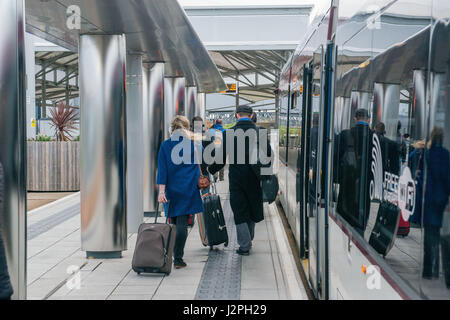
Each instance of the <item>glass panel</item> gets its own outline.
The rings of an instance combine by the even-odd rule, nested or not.
[[[336,211],[363,239],[363,244],[373,247],[369,253],[377,258],[382,257],[389,266],[385,271],[406,281],[407,286],[400,280],[403,290],[409,290],[409,286],[417,292],[430,296],[421,285],[423,235],[421,227],[421,213],[424,179],[427,160],[425,155],[428,120],[436,123],[446,121],[448,106],[446,99],[447,77],[447,66],[438,72],[428,72],[428,61],[430,40],[431,0],[399,0],[373,10],[366,6],[341,28],[345,31],[337,38],[339,49],[336,91],[334,172]],[[448,38],[444,35],[436,37],[435,46],[446,55],[438,64],[448,64]],[[435,229],[428,236],[431,242],[437,243],[439,237]],[[351,35],[352,26],[362,26],[357,33]],[[431,88],[431,97],[427,99],[427,88]],[[427,110],[427,100],[431,103],[429,116]]]
[[[423,195],[419,203],[422,207],[422,215],[419,220],[423,229],[423,239],[421,257],[421,282],[420,287],[423,295],[431,299],[450,299],[450,266],[449,262],[450,248],[450,209],[448,203],[450,192],[450,159],[449,155],[450,145],[450,102],[449,98],[450,78],[450,27],[449,23],[450,17],[450,3],[445,0],[433,0],[433,26],[430,41],[430,69],[427,77],[429,109],[429,122],[427,139],[425,145],[420,150],[424,159],[425,169],[419,180],[418,193]]]
[[[318,283],[320,272],[318,234],[318,225],[317,221],[318,209],[317,203],[318,179],[318,169],[320,168],[319,159],[320,132],[319,128],[320,122],[320,107],[321,79],[323,62],[323,50],[322,46],[315,52],[312,64],[312,79],[311,104],[308,109],[311,115],[310,120],[310,144],[309,148],[308,189],[308,202],[307,213],[309,221],[309,271],[310,280],[317,289]]]

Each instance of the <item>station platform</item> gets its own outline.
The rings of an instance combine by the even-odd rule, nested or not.
[[[307,300],[307,295],[303,285],[280,217],[275,204],[265,205],[265,220],[256,225],[253,247],[249,256],[240,256],[235,253],[237,247],[235,231],[229,199],[227,182],[218,182],[217,188],[222,200],[230,239],[229,247],[219,246],[213,250],[201,244],[197,222],[189,231],[184,257],[187,267],[179,270],[173,268],[171,275],[147,274],[138,275],[130,268],[137,234],[129,234],[128,243],[128,250],[123,252],[121,259],[86,259],[85,252],[80,250],[80,197],[79,192],[29,212],[28,217],[28,234],[27,299],[34,300]],[[159,217],[161,222],[166,217]]]

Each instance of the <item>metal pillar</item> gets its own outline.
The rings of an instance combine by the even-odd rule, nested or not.
[[[143,119],[144,99],[144,93],[147,89],[143,85],[143,75],[144,71],[142,62],[143,54],[127,54],[127,97],[126,109],[127,129],[127,185],[126,189],[127,207],[127,223],[128,233],[137,233],[140,225],[143,221],[144,212],[143,205],[143,188],[144,178],[142,173],[144,166],[144,123]]]
[[[156,210],[156,203],[158,194],[158,190],[156,180],[157,162],[159,149],[164,137],[164,63],[155,63],[150,69],[145,71],[144,91],[146,92],[145,96],[144,107],[144,169],[143,174],[144,178],[143,193],[143,207],[145,213],[154,213]]]
[[[277,129],[279,128],[279,124],[280,106],[280,98],[278,93],[276,93],[275,96],[275,123],[274,128]]]
[[[185,115],[185,77],[166,77],[164,85],[164,111],[165,109],[164,116],[165,127],[164,132],[164,138],[167,139],[170,137],[170,124],[175,115]]]
[[[24,0],[1,0],[0,5],[0,134],[0,161],[3,167],[4,176],[3,197],[3,202],[0,202],[0,226],[2,230],[0,234],[3,238],[9,274],[14,291],[13,299],[26,299],[26,162],[26,140],[25,59]]]
[[[400,86],[395,84],[374,83],[373,112],[371,120],[372,122],[372,128],[374,128],[376,124],[380,122],[384,123],[386,132],[385,136],[391,139],[395,140],[397,131],[398,119],[398,114],[400,102]]]
[[[126,178],[126,48],[124,35],[81,35],[79,49],[81,120],[81,248],[87,252],[87,257],[100,258],[120,257],[122,251],[127,249]]]
[[[198,116],[200,116],[203,120],[204,122],[206,119],[206,93],[198,93],[197,102],[197,107],[195,115]]]
[[[198,101],[197,87],[189,86],[190,87],[186,87],[186,92],[185,96],[186,101],[185,108],[186,111],[185,114],[189,121],[193,121],[192,120],[196,114],[197,105]]]
[[[423,70],[414,70],[413,77],[413,88],[414,86],[413,95],[413,104],[411,112],[411,118],[412,118],[410,131],[411,135],[411,141],[419,140],[423,139],[427,137],[426,128],[427,110],[426,95],[426,72]]]
[[[368,92],[358,91],[352,91],[351,94],[351,110],[350,123],[350,127],[353,127],[355,124],[354,116],[357,109],[365,109],[370,111],[369,105],[370,101],[370,95]]]
[[[236,110],[237,108],[240,104],[239,93],[240,89],[239,82],[239,73],[237,73],[237,75],[236,80],[237,78],[236,85],[236,89],[235,100]]]

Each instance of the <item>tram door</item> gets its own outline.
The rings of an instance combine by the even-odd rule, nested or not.
[[[309,183],[309,159],[311,123],[312,91],[312,74],[310,66],[305,64],[303,67],[303,87],[301,119],[301,137],[300,156],[298,160],[298,174],[297,181],[298,189],[297,189],[300,212],[300,257],[306,260],[309,256],[309,223],[307,207],[308,207]]]
[[[311,285],[316,297],[320,297],[321,278],[320,243],[319,225],[320,211],[320,184],[321,162],[321,140],[322,133],[320,129],[321,115],[321,84],[323,60],[324,55],[322,46],[316,52],[310,65],[311,79],[309,83],[311,85],[310,102],[307,107],[308,116],[309,142],[308,155],[307,153],[309,163],[306,169],[308,176],[307,210],[308,222],[309,260],[309,278]]]

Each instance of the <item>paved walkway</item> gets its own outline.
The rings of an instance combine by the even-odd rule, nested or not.
[[[274,205],[265,205],[265,221],[256,225],[256,234],[251,255],[246,257],[236,257],[233,246],[226,248],[218,245],[218,251],[210,252],[209,248],[201,246],[197,223],[189,232],[184,258],[188,265],[185,269],[175,270],[168,276],[149,274],[139,276],[131,270],[131,262],[137,234],[129,234],[128,243],[129,250],[123,252],[123,258],[106,260],[88,260],[80,249],[80,235],[79,194],[75,194],[30,212],[28,222],[29,230],[34,230],[34,237],[28,241],[28,299],[108,300],[173,300],[192,300],[198,297],[199,284],[204,282],[206,275],[205,266],[210,256],[227,254],[233,259],[241,259],[240,271],[240,283],[234,285],[240,288],[236,299],[259,299],[264,300],[287,299],[307,299],[279,216]],[[227,184],[222,182],[217,185],[223,201],[224,209],[227,215],[231,214],[227,197]],[[59,221],[48,228],[42,227],[42,222]],[[234,230],[229,225],[229,233]],[[215,299],[212,294],[209,299]]]

